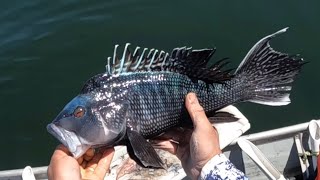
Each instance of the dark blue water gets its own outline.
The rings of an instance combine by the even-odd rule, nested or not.
[[[299,53],[310,63],[305,66],[301,75],[296,83],[291,96],[292,102],[289,106],[281,107],[270,107],[252,104],[242,104],[238,106],[251,122],[252,126],[250,132],[254,132],[307,121],[319,117],[320,88],[320,57],[319,53],[320,31],[320,1],[314,1],[240,1],[230,1],[216,2],[211,0],[201,1],[179,0],[175,1],[143,0],[139,1],[129,0],[107,1],[102,0],[80,1],[76,0],[52,1],[29,0],[0,1],[0,121],[1,153],[0,169],[22,168],[27,165],[36,166],[48,165],[53,148],[59,143],[48,134],[45,127],[52,120],[68,101],[77,94],[86,80],[93,75],[104,71],[107,56],[111,55],[115,44],[123,45],[127,42],[143,47],[164,49],[168,51],[177,46],[192,46],[196,48],[211,47],[215,46],[219,49],[215,58],[230,57],[232,61],[232,66],[236,67],[254,43],[261,38],[280,29],[289,26],[289,32],[271,42],[276,49],[292,53]]]

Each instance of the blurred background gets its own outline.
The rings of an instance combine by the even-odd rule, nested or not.
[[[115,43],[123,46],[128,41],[134,46],[163,49],[170,52],[174,48],[178,46],[192,46],[196,48],[217,47],[217,52],[213,59],[229,57],[232,63],[231,67],[237,67],[250,48],[261,38],[288,26],[288,32],[274,39],[271,44],[275,49],[293,54],[298,53],[310,64],[305,65],[295,84],[291,96],[292,104],[282,107],[270,107],[256,104],[244,103],[237,106],[251,122],[252,127],[249,133],[276,128],[308,121],[315,118],[319,118],[320,86],[320,76],[319,72],[320,64],[319,46],[320,38],[320,1],[293,1],[289,0],[277,1],[222,1],[218,2],[210,0],[195,1],[187,0],[164,1],[156,0],[151,1],[145,0],[100,0],[82,1],[74,0],[52,1],[31,0],[27,1],[17,0],[5,0],[0,2],[0,135],[1,139],[0,152],[2,156],[0,162],[0,170],[16,168],[22,168],[27,165],[36,166],[48,165],[52,153],[58,142],[46,130],[46,126],[55,117],[68,101],[72,99],[80,90],[85,81],[92,76],[105,71],[106,58],[112,55]]]

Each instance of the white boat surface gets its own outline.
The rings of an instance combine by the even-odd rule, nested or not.
[[[235,107],[231,107],[228,111],[235,113],[239,120],[233,124],[227,123],[213,125],[218,129],[220,137],[220,145],[223,149],[223,152],[237,168],[244,172],[249,179],[314,179],[315,175],[314,170],[315,168],[312,162],[316,154],[311,152],[309,135],[308,122],[256,133],[240,136],[250,128],[250,123]],[[149,169],[141,168],[129,159],[125,147],[116,147],[116,152],[111,165],[111,172],[104,179],[171,179],[175,180],[188,178],[184,172],[179,161],[175,156],[161,150],[157,150],[160,156],[166,163],[168,169]],[[47,166],[39,167],[33,167],[31,170],[28,165],[25,169],[21,169],[0,171],[0,180],[18,180],[22,179],[26,180],[41,179],[47,179]],[[320,120],[314,121],[320,124]],[[239,139],[239,145],[236,143]],[[24,178],[21,177],[24,172]]]

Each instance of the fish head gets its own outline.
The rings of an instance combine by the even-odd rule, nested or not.
[[[58,115],[53,121],[53,122],[47,125],[47,131],[51,134],[56,138],[69,149],[73,156],[77,158],[84,154],[90,147],[111,146],[117,141],[124,131],[125,124],[118,121],[115,121],[114,116],[110,116],[110,113],[114,112],[111,105],[102,106],[96,101],[92,95],[84,94],[80,94],[70,101]]]

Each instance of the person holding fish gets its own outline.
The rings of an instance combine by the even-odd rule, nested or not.
[[[203,109],[194,93],[189,93],[186,98],[185,104],[194,125],[194,130],[177,131],[170,131],[162,136],[168,140],[154,140],[153,143],[154,147],[165,150],[177,156],[181,161],[183,167],[187,175],[193,179],[199,178],[204,179],[216,178],[219,177],[223,179],[247,179],[244,174],[240,171],[223,155],[219,146],[219,142],[218,133],[215,128],[211,125]],[[89,149],[84,155],[77,159],[73,158],[71,154],[65,146],[59,144],[52,156],[50,164],[48,168],[48,178],[52,180],[75,179],[103,179],[109,171],[110,166],[114,152],[113,148],[102,149],[98,152],[94,153],[93,149]]]
[[[63,168],[67,162],[71,163],[68,173],[73,173],[74,177],[101,178],[106,173],[112,157],[113,151],[109,149],[93,154],[90,149],[122,145],[127,147],[128,155],[140,166],[146,168],[164,168],[165,164],[156,152],[154,148],[164,149],[176,155],[181,161],[187,175],[194,179],[201,176],[201,178],[246,179],[242,172],[238,171],[220,151],[218,139],[218,134],[211,124],[220,121],[233,121],[237,118],[227,112],[217,112],[221,109],[229,105],[245,102],[250,102],[273,106],[281,106],[289,104],[291,101],[289,97],[293,83],[305,63],[301,57],[276,51],[270,46],[269,41],[278,35],[286,32],[287,27],[263,38],[254,45],[249,51],[235,71],[231,73],[232,69],[223,69],[228,62],[226,58],[213,63],[208,63],[215,52],[215,48],[195,49],[185,47],[174,48],[170,54],[161,50],[136,47],[132,54],[129,48],[130,43],[126,43],[121,57],[117,56],[118,44],[115,47],[113,56],[107,59],[106,72],[95,75],[86,82],[78,95],[71,100],[47,127],[48,132],[60,141],[65,147],[59,147],[53,155],[48,172],[50,178],[57,174],[65,175],[67,168]],[[156,141],[161,135],[172,140]],[[74,156],[73,160],[69,155]],[[78,158],[78,163],[74,160]]]

